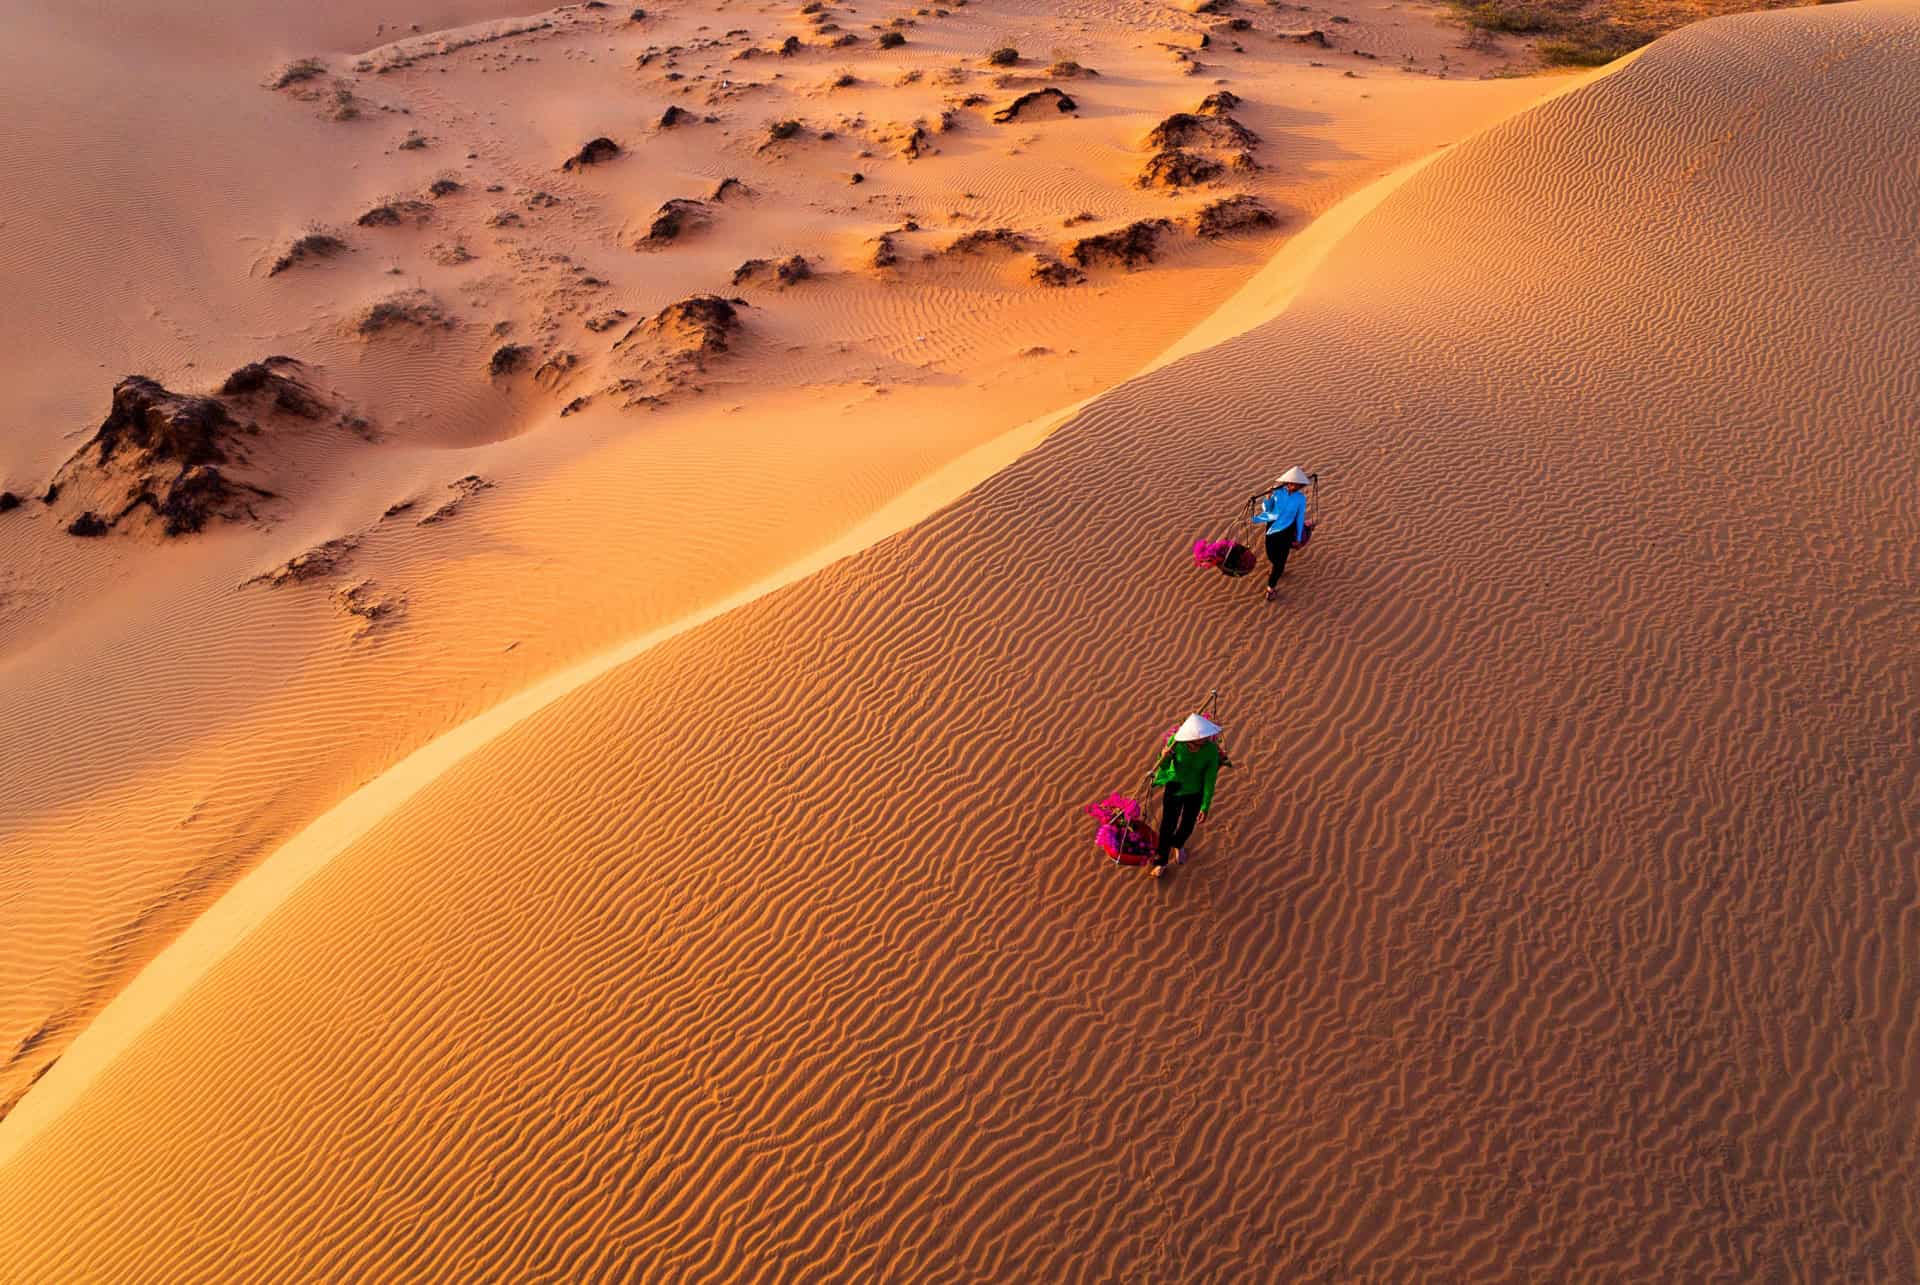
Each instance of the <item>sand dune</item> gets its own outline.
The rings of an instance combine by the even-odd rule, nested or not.
[[[1714,22],[1663,40],[1627,67],[1495,129],[1421,169],[1355,225],[1280,319],[1101,397],[1029,455],[913,530],[668,641],[506,730],[319,870],[50,1121],[17,1111],[0,1196],[0,1275],[25,1280],[258,1276],[1008,1279],[1911,1277],[1920,1272],[1914,956],[1920,923],[1914,516],[1920,305],[1910,288],[1916,142],[1885,98],[1920,51],[1912,10],[1869,4]],[[1215,684],[1238,759],[1190,865],[1156,887],[1099,860],[1075,807],[1138,774],[1157,733]],[[1183,542],[1225,528],[1238,493],[1297,458],[1327,475],[1330,518],[1277,605],[1183,565]]]
[[[994,0],[935,15],[775,5],[736,10],[566,7],[518,14],[490,4],[335,6],[320,14],[228,3],[160,19],[87,8],[28,14],[0,3],[9,32],[0,100],[16,123],[1,141],[0,275],[15,289],[0,335],[14,378],[0,382],[0,490],[21,499],[0,521],[0,955],[1,1115],[144,964],[248,869],[342,799],[436,737],[582,661],[728,602],[923,512],[915,495],[950,495],[960,460],[1009,457],[1025,426],[1127,379],[1245,286],[1315,216],[1370,182],[1537,99],[1550,83],[1477,78],[1500,60],[1456,49],[1458,31],[1380,0],[1347,2],[1331,50],[1287,40],[1269,20],[1213,38],[1220,16],[1099,3],[1063,18],[1053,6]],[[144,374],[180,396],[217,395],[228,371],[282,353],[345,413],[303,426],[248,415],[243,482],[274,494],[213,507],[198,533],[144,521],[143,471],[41,500],[67,460],[101,428],[121,377]],[[1231,86],[1259,166],[1195,190],[1136,187],[1153,126]],[[1080,238],[1165,218],[1151,263],[1092,265],[1059,287],[1031,276]],[[689,297],[744,299],[723,352],[655,320]],[[1194,231],[1201,210],[1240,195],[1261,201],[1279,221],[1211,239]],[[1075,112],[996,125],[996,107],[1053,79],[1073,89]],[[664,204],[700,202],[701,225],[655,248],[634,248]],[[1023,248],[945,255],[943,246],[1005,227]],[[96,505],[133,517],[94,537],[67,534]],[[740,268],[806,260],[802,281]],[[620,151],[562,169],[599,136]],[[797,119],[799,134],[768,147],[768,124]],[[897,150],[903,125],[925,131],[918,156]],[[1024,51],[1010,68],[985,59],[1004,40]],[[1083,69],[1054,72],[1054,50],[1071,46]],[[908,32],[904,47],[880,49],[880,28]],[[117,123],[75,139],[110,105]]]

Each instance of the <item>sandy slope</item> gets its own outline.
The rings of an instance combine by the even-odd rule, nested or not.
[[[1270,16],[1193,54],[1219,17],[1121,2],[1058,6],[994,0],[919,18],[905,8],[831,12],[862,44],[837,50],[792,3],[704,5],[510,14],[497,4],[202,6],[170,16],[1,3],[0,102],[16,125],[0,138],[0,267],[15,306],[1,315],[0,488],[28,497],[0,531],[0,1115],[149,957],[266,853],[411,751],[568,665],[730,599],[833,546],[1014,427],[1119,383],[1248,282],[1297,231],[1347,193],[1547,93],[1542,82],[1459,79],[1494,65],[1429,16],[1372,0]],[[183,391],[209,391],[239,362],[289,352],[367,425],[276,425],[254,444],[263,483],[278,494],[258,516],[171,541],[140,527],[91,541],[65,534],[78,500],[38,501],[60,462],[100,423],[114,379],[139,370]],[[740,336],[657,405],[623,406],[624,327],[687,294],[719,289],[750,302]],[[1283,217],[1279,227],[1207,242],[1180,226],[1137,272],[1104,265],[1063,289],[1030,281],[1032,253],[1145,216],[1187,220],[1210,199],[1255,193]],[[1261,169],[1175,192],[1134,186],[1151,126],[1220,87],[1238,92]],[[1081,106],[1074,115],[996,125],[990,111],[1036,80],[1061,44],[1102,73],[1068,81]],[[641,251],[631,243],[665,199],[706,193],[727,174],[751,186],[682,241]],[[434,294],[453,324],[359,334],[360,310],[398,287]],[[505,341],[580,358],[565,378],[488,377],[489,354]],[[816,275],[791,288],[731,276],[746,258],[805,253]],[[274,275],[275,257],[314,223],[339,231],[348,250]],[[336,540],[353,546],[330,572],[273,588],[254,580]],[[944,254],[966,232],[1005,225],[1032,242],[1022,253]],[[627,154],[588,173],[561,171],[561,159],[599,132],[618,136]],[[421,226],[359,227],[357,218],[391,196],[424,202]],[[921,157],[898,154],[896,125],[955,116]],[[445,522],[423,524],[467,474],[492,482]],[[273,72],[300,56],[320,59],[327,76],[273,91]],[[763,149],[765,120],[790,113],[810,126],[799,142]],[[893,268],[872,268],[873,237],[911,218]],[[1332,50],[1292,42],[1277,29],[1312,22],[1334,33]],[[986,68],[982,55],[1003,36],[1027,51],[1012,70]],[[873,27],[899,17],[909,43],[881,51]],[[350,87],[357,117],[327,118],[334,83]],[[668,103],[699,110],[698,123],[658,127]],[[807,46],[789,58],[764,52],[789,33]],[[106,104],[116,125],[75,139]],[[586,324],[615,309],[630,316],[611,330]]]
[[[1359,225],[1283,319],[1103,398],[1036,452],[913,532],[669,642],[517,726],[332,862],[33,1139],[0,1180],[9,1279],[348,1275],[1186,1279],[1257,1275],[1911,1278],[1916,1272],[1920,760],[1912,506],[1920,310],[1904,283],[1916,210],[1913,146],[1887,96],[1920,49],[1911,9],[1854,5],[1691,28],[1594,86],[1520,118],[1431,165]],[[1133,776],[1156,731],[1216,682],[1241,759],[1191,866],[1154,888],[1097,860],[1074,805]],[[1278,607],[1182,565],[1182,547],[1256,477],[1298,456],[1326,471],[1333,516]]]

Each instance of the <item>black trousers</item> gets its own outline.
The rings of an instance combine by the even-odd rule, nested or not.
[[[1290,525],[1276,532],[1270,530],[1265,539],[1266,554],[1271,564],[1271,569],[1268,581],[1268,588],[1274,588],[1283,573],[1288,556],[1293,546],[1295,526]]]
[[[1163,793],[1163,809],[1158,834],[1156,864],[1165,865],[1172,848],[1184,846],[1191,836],[1199,817],[1202,800],[1201,794],[1181,794],[1168,787]]]

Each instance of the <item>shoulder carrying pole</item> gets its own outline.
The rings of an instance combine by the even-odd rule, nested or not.
[[[1210,712],[1218,695],[1218,688],[1209,689],[1206,699],[1199,712],[1210,717],[1212,716]],[[1220,765],[1227,768],[1235,765],[1225,750],[1224,745],[1219,745]]]

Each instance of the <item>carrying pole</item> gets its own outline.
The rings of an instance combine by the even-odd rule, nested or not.
[[[1219,690],[1215,688],[1209,691],[1205,702],[1199,712],[1212,718],[1211,712]],[[1224,744],[1219,746],[1220,761],[1221,767],[1230,767],[1235,765],[1224,748]]]

